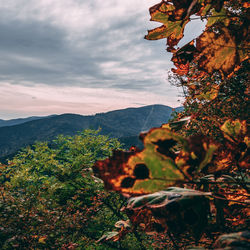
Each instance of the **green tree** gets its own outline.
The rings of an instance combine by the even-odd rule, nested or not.
[[[86,130],[74,136],[60,136],[51,142],[39,142],[22,150],[6,165],[1,165],[0,175],[1,185],[0,210],[0,245],[2,249],[20,248],[24,249],[39,248],[74,248],[78,247],[86,249],[108,249],[116,248],[121,243],[95,243],[106,231],[110,231],[117,220],[126,220],[126,215],[120,212],[123,200],[119,194],[105,192],[101,180],[93,176],[91,167],[95,161],[103,159],[111,155],[113,149],[118,149],[122,147],[117,139],[112,139],[107,136],[100,135],[98,131]],[[127,241],[124,246],[128,245]]]

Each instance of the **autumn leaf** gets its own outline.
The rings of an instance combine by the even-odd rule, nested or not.
[[[217,158],[214,165],[210,166],[209,168],[209,172],[213,173],[219,171],[227,172],[230,168],[232,168],[233,157],[232,153],[222,151]]]
[[[206,26],[207,28],[215,24],[215,23],[222,22],[226,25],[224,26],[228,26],[230,22],[230,18],[228,16],[227,12],[225,8],[223,8],[219,11],[221,12],[217,12],[214,8],[211,12],[211,16],[208,19]]]
[[[93,169],[95,175],[100,178],[104,181],[105,188],[109,190],[120,190],[122,186],[129,186],[134,183],[134,178],[128,176],[126,169],[127,169],[127,163],[129,158],[137,153],[138,152],[135,148],[131,151],[123,152],[125,151],[115,150],[114,149],[113,154],[111,157],[101,161],[98,161],[94,164]],[[121,177],[123,178],[123,182],[122,183]]]
[[[157,40],[165,38],[167,38],[167,43],[171,49],[173,46],[177,45],[183,36],[184,26],[189,22],[188,20],[183,23],[182,21],[174,21],[176,22],[169,21],[167,22],[163,25],[154,29],[148,31],[148,35],[145,36],[145,39],[150,40]]]
[[[135,197],[129,199],[125,208],[130,218],[131,215],[136,224],[137,213],[139,215],[140,212],[146,210],[150,210],[156,221],[157,222],[166,229],[173,233],[177,235],[184,233],[188,231],[197,239],[201,236],[202,232],[205,227],[207,223],[207,218],[209,210],[209,200],[206,196],[211,194],[194,190],[175,187],[171,187],[163,191],[163,190],[152,194]],[[140,223],[142,218],[139,216]],[[145,225],[149,222],[145,221]],[[145,230],[147,231],[147,227]]]
[[[190,122],[191,117],[189,116],[187,117],[185,117],[180,119],[176,121],[170,122],[166,124],[164,124],[160,127],[164,128],[167,128],[176,132],[177,131],[181,129],[187,124]]]
[[[249,43],[247,34],[249,33],[249,27],[246,21],[241,21],[238,17],[230,16],[227,9],[223,7],[224,1],[214,1],[196,0],[176,1],[163,1],[150,8],[151,21],[161,22],[163,25],[149,31],[145,38],[149,40],[156,40],[166,38],[169,52],[173,52],[172,60],[177,69],[172,69],[173,72],[179,75],[187,75],[189,71],[189,63],[193,61],[198,64],[199,69],[211,74],[217,71],[228,75],[235,71],[235,70],[241,62],[248,59],[248,47]],[[203,17],[207,17],[208,19],[205,32],[200,36],[178,50],[173,47],[182,39],[185,26],[190,20],[190,16],[193,14]],[[244,31],[242,34],[238,34],[238,28],[228,26],[232,24],[236,24],[241,26]],[[233,28],[234,32],[230,32]],[[194,46],[194,40],[196,44]]]
[[[124,221],[122,220],[115,223],[115,227],[119,229],[120,230],[119,232],[117,231],[106,232],[101,238],[96,241],[98,242],[111,241],[115,242],[121,240],[125,235],[131,231],[131,225],[129,220]]]
[[[142,151],[128,152],[115,151],[112,157],[103,161],[97,161],[93,168],[95,174],[103,180],[106,188],[109,189],[131,194],[140,194],[151,193],[175,184],[177,182],[185,180],[185,176],[181,170],[177,166],[174,161],[176,155],[172,147],[179,143],[186,147],[186,140],[177,134],[167,129],[161,128],[156,128],[151,130],[144,136],[143,140],[145,147]]]
[[[250,232],[248,231],[242,231],[244,232],[240,232],[228,234],[224,234],[220,236],[219,237],[216,241],[213,246],[216,249],[249,249],[250,247],[249,239],[250,237]]]
[[[249,137],[247,134],[247,125],[246,120],[240,121],[242,120],[236,119],[238,120],[227,120],[220,128],[223,133],[225,139],[229,140],[225,142],[228,149],[232,150],[229,154],[225,155],[224,154],[224,159],[220,159],[220,161],[215,165],[217,165],[222,161],[226,161],[226,159],[231,159],[229,158],[230,156],[232,161],[234,160],[237,165],[242,168],[249,169],[250,163],[250,159],[249,148],[250,144],[249,141]]]
[[[46,243],[47,236],[43,236],[39,238],[38,241],[39,243],[44,244]]]
[[[171,59],[172,63],[173,62],[177,69],[172,69],[173,72],[179,75],[184,75],[188,73],[189,71],[189,65],[192,60],[193,62],[193,60],[197,53],[197,50],[195,46],[194,45],[194,41],[192,41],[190,42],[181,48],[173,52],[173,56]]]
[[[181,76],[188,74],[189,70],[189,63],[184,64],[174,63],[174,65],[175,65],[177,69],[172,68],[172,72],[177,74]]]
[[[203,70],[211,74],[216,71],[220,71],[226,74],[231,73],[239,62],[238,49],[235,41],[235,37],[230,33],[229,29],[224,26],[219,26],[214,30],[207,29],[202,35],[195,39],[196,44],[195,46],[193,41],[184,46],[173,54],[172,60],[177,68],[177,70],[173,70],[174,72],[182,74],[187,74],[188,70],[182,73],[182,67],[186,68],[187,63],[193,62],[197,63],[200,70]]]
[[[250,8],[250,3],[248,2],[244,2],[243,5],[244,8]]]
[[[202,136],[194,136],[187,139],[184,138],[170,129],[162,128],[153,128],[148,133],[140,135],[145,147],[143,150],[129,151],[131,152],[114,151],[113,156],[105,160],[96,162],[93,168],[95,175],[103,180],[106,188],[128,194],[146,194],[158,191],[168,187],[189,181],[193,172],[200,172],[212,161],[214,152],[217,150],[217,146]],[[181,151],[177,154],[175,146],[181,147]]]
[[[175,160],[175,162],[180,169],[189,173],[189,174],[196,173],[197,173],[204,170],[204,169],[208,164],[212,162],[214,153],[215,153],[218,148],[218,147],[215,143],[211,142],[205,137],[197,134],[188,138],[188,148],[187,150],[183,149],[181,150]]]
[[[103,235],[102,237],[97,240],[97,242],[109,241],[110,240],[115,241],[119,240],[119,232],[115,231],[111,231],[113,232],[108,232]]]
[[[173,48],[173,46],[177,45],[183,36],[183,34],[185,26],[189,21],[189,19],[182,20],[183,15],[186,13],[186,9],[181,6],[178,6],[178,4],[171,4],[164,1],[160,2],[162,3],[157,4],[150,8],[151,21],[154,21],[163,23],[163,25],[152,30],[148,30],[148,35],[145,36],[145,39],[150,40],[156,40],[164,38],[167,38],[167,44],[171,47],[169,48]]]
[[[118,228],[131,228],[131,225],[129,220],[123,221],[125,220],[119,220],[121,221],[117,221],[115,224],[115,227]]]
[[[192,98],[196,98],[200,100],[206,100],[211,101],[213,100],[218,96],[219,92],[220,85],[212,85],[211,87],[210,85],[208,89],[203,89],[205,90],[201,93],[197,95],[193,95],[195,96]]]
[[[221,126],[221,130],[223,133],[225,138],[232,142],[234,142],[238,141],[240,137],[244,137],[244,134],[245,136],[247,132],[247,128],[246,121],[241,121],[238,119],[234,121],[230,120],[228,120]]]
[[[140,210],[146,207],[151,208],[158,208],[166,206],[175,201],[178,200],[183,202],[184,198],[190,198],[196,196],[209,196],[212,194],[210,193],[206,193],[198,191],[192,189],[188,189],[177,187],[171,187],[164,190],[146,195],[135,197],[130,198],[127,202],[126,209]]]
[[[173,46],[177,45],[183,36],[184,29],[186,25],[190,20],[189,17],[195,13],[198,15],[207,15],[210,9],[214,7],[215,14],[219,13],[219,18],[211,18],[209,21],[209,25],[211,22],[211,25],[221,20],[224,13],[222,9],[221,11],[222,6],[220,2],[219,6],[217,1],[212,1],[208,3],[204,0],[196,1],[198,0],[185,0],[179,1],[174,0],[170,1],[162,1],[158,4],[152,6],[149,10],[151,16],[150,20],[162,23],[163,25],[154,29],[148,31],[148,35],[145,36],[145,39],[152,40],[156,40],[160,39],[167,38],[167,45],[169,45],[168,51],[174,50]]]
[[[234,36],[232,36],[228,28],[221,26],[223,27],[217,27],[216,31],[209,30],[205,31],[196,41],[196,47],[199,52],[198,58],[194,61],[197,61],[199,68],[204,70],[209,73],[212,73],[216,71],[221,71],[227,74],[234,70],[236,64],[238,64],[237,51],[237,47]]]

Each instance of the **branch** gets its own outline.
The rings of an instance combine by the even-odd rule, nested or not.
[[[172,179],[162,178],[148,178],[152,180],[171,182],[176,182],[184,184],[226,184],[224,183],[229,184],[236,184],[240,185],[240,184],[236,182],[238,181],[201,181],[197,180],[199,181],[191,180],[190,181],[184,180]],[[246,185],[250,185],[250,182],[245,182]]]
[[[242,204],[246,205],[250,207],[250,202],[243,202],[229,199],[220,197],[215,195],[211,195],[212,197],[218,199],[222,200],[229,201]]]

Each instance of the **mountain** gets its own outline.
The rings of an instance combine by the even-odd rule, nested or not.
[[[158,127],[169,120],[173,111],[171,107],[160,105],[151,105],[138,108],[130,108],[102,113],[90,116],[86,116],[74,114],[68,114],[56,115],[43,118],[35,119],[16,125],[0,127],[0,159],[3,159],[13,154],[23,147],[33,144],[36,141],[49,141],[56,137],[58,134],[69,135],[73,135],[80,131],[88,128],[93,129],[101,128],[101,133],[118,138],[127,145],[131,145],[134,144],[138,146],[141,145],[138,139],[138,136],[141,131],[145,131],[153,127]]]
[[[12,126],[21,124],[26,122],[35,120],[40,119],[46,118],[44,117],[37,116],[33,116],[31,117],[25,118],[21,118],[8,120],[4,120],[0,119],[0,127],[8,126]],[[55,115],[50,115],[53,116]]]

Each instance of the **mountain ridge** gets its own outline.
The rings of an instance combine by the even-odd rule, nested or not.
[[[6,120],[2,119],[0,119],[0,129],[1,127],[10,126],[18,125],[20,124],[31,121],[41,119],[52,116],[56,116],[54,115],[50,115],[48,116],[33,116],[25,118],[19,118]]]
[[[116,110],[98,114],[85,116],[77,114],[70,114],[70,113],[58,115],[50,116],[25,122],[20,124],[8,126],[0,127],[0,159],[12,154],[24,147],[32,144],[36,141],[50,141],[60,134],[72,136],[85,129],[96,129],[101,128],[101,134],[103,134],[118,138],[125,138],[120,140],[129,143],[129,141],[134,142],[133,144],[139,143],[137,138],[140,132],[150,129],[152,127],[157,127],[169,120],[174,110],[174,109],[168,106],[160,105],[150,105],[138,108],[129,108]]]

